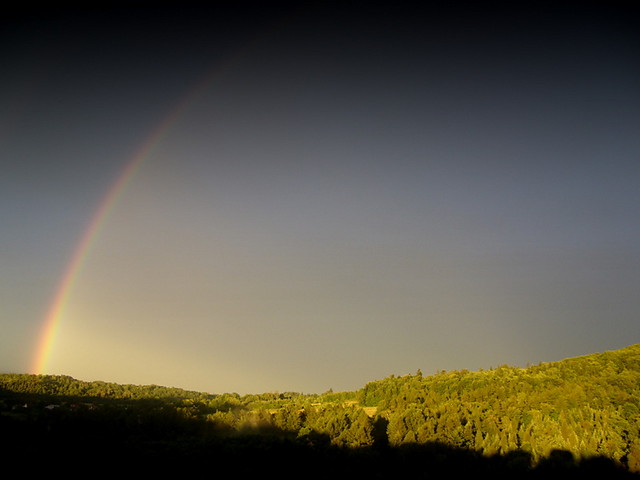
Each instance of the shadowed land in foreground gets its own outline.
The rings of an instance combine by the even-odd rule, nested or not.
[[[0,412],[1,450],[6,458],[45,473],[72,467],[82,472],[98,468],[140,473],[185,473],[216,472],[223,468],[241,474],[294,474],[309,478],[393,478],[401,474],[423,479],[438,475],[468,476],[481,474],[537,477],[560,471],[565,478],[637,478],[640,467],[640,345],[633,345],[623,349],[522,368],[502,366],[486,371],[442,371],[430,376],[416,375],[393,376],[368,383],[357,391],[302,394],[293,392],[240,395],[234,393],[210,394],[153,385],[141,386],[77,380],[67,376],[0,374]]]
[[[71,470],[78,472],[102,471],[123,474],[214,474],[229,471],[235,475],[294,474],[302,478],[395,478],[399,475],[409,475],[413,478],[461,478],[485,474],[493,477],[536,478],[559,473],[565,478],[640,478],[610,459],[600,456],[579,459],[566,450],[555,450],[534,465],[531,454],[523,450],[488,456],[476,451],[438,443],[389,445],[383,429],[378,431],[373,445],[364,447],[343,447],[332,445],[329,435],[313,432],[301,437],[271,426],[253,427],[250,431],[234,432],[209,428],[201,422],[157,417],[155,421],[130,419],[102,416],[68,421],[54,415],[27,422],[6,416],[0,417],[4,457],[11,463],[28,466],[29,473],[48,473]]]
[[[116,402],[88,398],[83,405],[68,404],[68,398],[60,398],[61,404],[50,404],[51,396],[29,395],[29,402],[0,415],[3,457],[11,463],[28,466],[28,472],[44,474],[71,469],[76,472],[104,471],[128,475],[217,473],[230,470],[235,475],[295,474],[304,478],[395,478],[399,475],[409,475],[414,478],[464,478],[482,474],[513,478],[539,478],[551,474],[560,474],[565,478],[640,478],[623,465],[603,456],[578,457],[566,450],[552,450],[548,456],[536,461],[529,451],[515,450],[502,454],[486,455],[479,451],[448,445],[442,442],[406,443],[391,447],[387,433],[388,422],[380,417],[371,420],[370,445],[355,447],[336,445],[329,434],[311,430],[287,430],[256,419],[236,427],[186,415],[160,400],[139,400]],[[28,405],[39,405],[35,413]]]

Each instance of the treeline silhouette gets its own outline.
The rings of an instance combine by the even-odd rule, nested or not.
[[[171,388],[79,381],[67,376],[0,374],[0,427],[3,457],[32,471],[112,472],[119,475],[214,472],[228,471],[235,475],[266,474],[296,475],[305,478],[394,478],[402,475],[423,478],[488,474],[524,478],[560,473],[565,477],[637,478],[640,460],[640,346],[524,368],[503,366],[480,372],[455,371],[426,376],[419,373],[370,382],[358,391],[319,394],[269,393],[242,396],[231,393],[216,395]]]

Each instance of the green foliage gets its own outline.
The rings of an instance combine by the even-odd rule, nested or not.
[[[422,446],[430,452],[438,445],[436,458],[445,447],[448,456],[466,453],[465,461],[474,465],[479,458],[496,458],[511,468],[572,469],[595,459],[605,459],[626,472],[640,472],[640,344],[623,349],[524,368],[501,366],[487,371],[444,371],[425,377],[419,369],[415,375],[395,376],[368,383],[359,391],[316,394],[302,394],[293,392],[240,395],[233,393],[215,395],[153,385],[141,386],[79,381],[67,376],[0,374],[0,426],[13,443],[24,437],[25,450],[33,448],[34,439],[44,442],[55,437],[55,443],[84,448],[90,441],[104,448],[108,439],[121,446],[135,446],[136,453],[167,451],[210,452],[213,445],[264,450],[286,445],[325,451],[332,449],[403,449]]]
[[[558,450],[566,451],[578,458],[603,456],[638,471],[638,441],[640,437],[640,346],[634,345],[621,350],[568,359],[560,362],[542,364],[524,369],[506,366],[486,371],[472,372],[464,371],[444,372],[428,377],[415,376],[393,377],[367,384],[359,393],[359,399],[363,404],[378,407],[378,413],[389,420],[388,437],[392,445],[440,441],[452,446],[474,449],[486,455],[504,454],[517,450],[529,452],[536,463]]]
[[[212,395],[175,388],[152,385],[141,386],[137,385],[125,385],[98,381],[88,382],[77,380],[69,376],[57,375],[0,374],[0,390],[11,392],[56,397],[71,397],[117,399],[186,399],[203,400],[213,398]]]

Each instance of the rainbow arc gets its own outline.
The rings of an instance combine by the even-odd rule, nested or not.
[[[36,353],[30,371],[36,374],[44,374],[48,372],[48,365],[65,312],[66,307],[88,256],[96,240],[122,195],[146,161],[157,148],[161,141],[179,120],[185,112],[212,82],[212,75],[208,75],[205,80],[196,84],[162,120],[136,152],[126,163],[117,177],[107,190],[75,248],[60,280],[47,310],[36,349]]]

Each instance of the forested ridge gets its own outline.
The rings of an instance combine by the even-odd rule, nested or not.
[[[640,344],[626,348],[522,368],[507,366],[478,371],[445,371],[426,376],[420,372],[369,382],[357,391],[304,394],[292,392],[239,395],[234,393],[210,394],[154,385],[124,385],[105,382],[85,382],[66,376],[0,374],[0,427],[5,455],[14,459],[40,458],[52,469],[61,457],[73,456],[75,463],[135,466],[143,471],[193,468],[205,465],[227,466],[244,473],[279,471],[298,462],[305,465],[300,475],[307,478],[364,474],[380,477],[403,473],[427,477],[435,473],[470,474],[479,472],[533,475],[556,471],[581,477],[596,475],[640,477]]]

